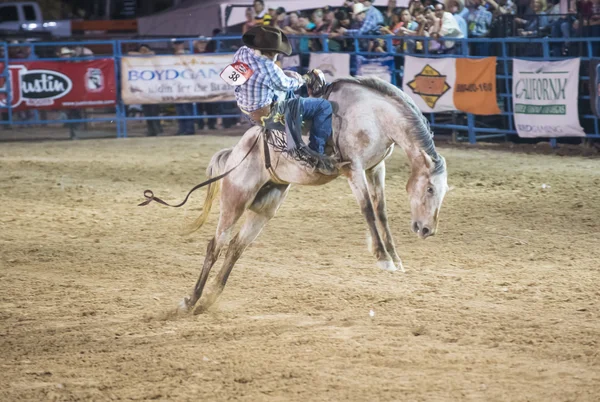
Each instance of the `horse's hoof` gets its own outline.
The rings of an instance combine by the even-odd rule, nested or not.
[[[378,261],[378,263],[377,264],[379,268],[385,271],[392,272],[396,271],[398,268],[396,267],[392,261],[389,261],[386,260],[382,261]]]
[[[395,262],[397,268],[400,272],[404,273],[406,272],[401,261],[396,261],[398,262]]]
[[[190,311],[189,300],[191,300],[187,297],[185,297],[179,302],[178,306],[178,310],[181,312],[182,312],[186,313]]]

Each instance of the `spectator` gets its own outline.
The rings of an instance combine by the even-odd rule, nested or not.
[[[396,0],[388,0],[388,5],[386,9],[386,11],[384,15],[384,24],[387,28],[388,27],[392,26],[392,22],[396,8]]]
[[[65,113],[67,120],[80,120],[82,117],[81,110],[77,109],[66,109]],[[78,135],[76,130],[79,128],[80,124],[79,122],[69,122],[64,125],[69,128],[70,138],[71,140],[78,139]],[[67,47],[61,47],[58,53],[58,56],[65,59],[73,57],[75,53],[74,50]]]
[[[251,28],[255,25],[253,12],[252,8],[248,7],[246,10],[245,14],[246,20],[243,26],[242,27],[242,33],[244,34]]]
[[[379,29],[383,24],[384,20],[381,12],[371,5],[372,1],[365,1],[362,3],[355,3],[353,7],[353,18],[360,26],[356,29],[346,29],[342,27],[338,29],[338,34],[355,35],[370,35],[379,34]]]
[[[323,9],[324,15],[324,19],[325,23],[329,25],[330,29],[332,29],[334,24],[336,20],[335,15],[335,11],[332,7],[328,6],[327,6]]]
[[[321,9],[317,9],[312,13],[311,18],[312,22],[314,26],[312,33],[317,34],[329,33],[331,26],[324,21],[324,14]],[[321,40],[317,39],[312,39],[310,43],[310,49],[313,51],[323,51],[323,46]]]
[[[523,25],[525,27],[522,29],[518,29],[517,32],[519,36],[541,36],[540,31],[544,29],[548,26],[548,21],[545,10],[547,7],[546,0],[532,0],[532,8],[535,15],[530,15],[527,20],[520,18],[515,18],[515,22],[519,25]]]
[[[194,123],[193,119],[188,116],[194,116],[193,103],[176,103],[175,106],[176,113],[179,118],[178,120],[178,130],[175,135],[191,135],[195,134]],[[190,53],[186,48],[186,43],[183,41],[178,40],[178,41],[173,42],[174,52],[175,55],[182,55]]]
[[[466,22],[462,14],[465,9],[463,0],[448,0],[446,3],[446,9],[451,13],[452,13],[460,28],[464,38],[468,38],[468,27]]]
[[[435,6],[435,14],[438,19],[436,25],[434,25],[430,31],[430,33],[435,33],[431,36],[449,38],[453,37],[456,38],[463,38],[464,36],[459,26],[457,21],[451,13],[446,11],[444,3],[437,3]],[[450,41],[445,41],[441,44],[443,52],[448,52],[454,48],[456,42]]]
[[[328,43],[330,51],[334,52],[339,51],[348,51],[353,48],[352,39],[347,39],[337,38],[331,34]],[[341,10],[335,13],[335,20],[333,25],[331,29],[332,32],[336,32],[340,27],[347,29],[349,29],[351,24],[351,19],[349,13],[343,10]]]
[[[565,10],[566,2],[565,0],[556,0],[555,6],[551,8],[551,14],[559,14],[559,17],[555,17],[551,24],[551,36],[554,38],[570,38],[575,32],[575,28],[578,23],[577,19],[574,14],[577,14],[576,3],[571,3],[571,7]],[[551,53],[553,57],[564,56],[568,55],[569,45],[568,41],[562,44],[558,42],[551,43],[552,48]],[[564,15],[568,13],[572,15]]]
[[[281,7],[280,7],[276,9],[276,16],[274,20],[274,26],[279,27],[277,28],[283,29],[286,25],[288,21],[285,8]]]
[[[471,0],[467,10],[469,10],[467,19],[469,30],[469,37],[481,39],[489,36],[489,34],[492,22],[492,13],[487,10],[483,5],[483,0]],[[489,43],[484,41],[482,42],[473,43],[471,54],[481,56],[489,56]]]
[[[270,25],[272,18],[265,8],[263,0],[254,0],[253,6],[254,8],[254,25]]]
[[[147,136],[156,136],[164,132],[159,119],[146,119],[147,132]],[[160,106],[157,104],[145,104],[141,105],[143,114],[147,117],[158,117],[160,113]],[[144,56],[148,57],[149,56],[155,55],[155,52],[151,49],[149,45],[141,44],[136,51],[132,51],[128,53],[129,55]]]

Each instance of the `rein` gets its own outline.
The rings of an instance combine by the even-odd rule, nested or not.
[[[177,208],[183,206],[187,201],[189,197],[192,193],[198,189],[206,186],[217,181],[221,180],[242,164],[244,161],[250,154],[256,146],[261,136],[262,135],[258,135],[252,146],[240,162],[229,170],[222,174],[205,181],[197,185],[190,190],[183,201],[176,205],[171,205],[159,198],[154,196],[153,192],[149,189],[144,191],[144,196],[147,200],[137,205],[140,206],[145,206],[154,201],[158,203],[166,206],[173,207]]]

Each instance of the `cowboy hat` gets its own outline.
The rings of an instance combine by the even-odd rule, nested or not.
[[[70,55],[75,53],[75,51],[67,47],[62,47],[59,52],[59,55]]]
[[[365,7],[364,4],[360,3],[355,3],[353,6],[352,11],[353,15],[357,15],[368,10],[368,7]]]
[[[255,26],[246,32],[242,38],[243,43],[247,46],[254,49],[279,52],[289,56],[292,52],[292,48],[287,37],[279,28],[267,26]]]

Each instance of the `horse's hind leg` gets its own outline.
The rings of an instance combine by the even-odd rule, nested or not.
[[[224,179],[221,194],[220,217],[215,236],[211,240],[208,245],[204,262],[200,275],[193,290],[190,298],[185,298],[183,307],[190,312],[201,297],[204,288],[210,273],[211,269],[217,260],[223,247],[230,243],[231,231],[257,193],[260,183],[258,183],[256,190],[241,189],[232,182],[233,175]]]
[[[385,162],[382,162],[371,170],[366,171],[366,176],[370,195],[375,211],[377,219],[382,229],[380,232],[385,248],[392,258],[398,269],[404,272],[404,269],[400,258],[397,253],[394,241],[388,222],[386,207],[385,190]]]
[[[215,280],[213,290],[201,307],[205,309],[214,303],[222,292],[233,268],[235,264],[245,250],[256,238],[269,220],[274,217],[278,209],[283,202],[289,190],[289,185],[278,185],[270,183],[262,188],[251,205],[246,213],[247,217],[239,232],[233,239],[229,245],[223,265]]]

